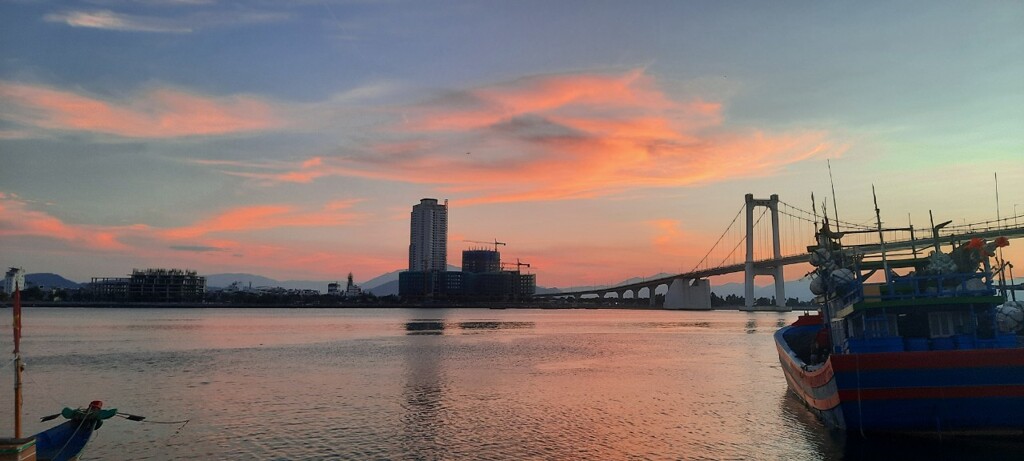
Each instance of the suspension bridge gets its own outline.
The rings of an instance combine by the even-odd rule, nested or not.
[[[725,230],[701,260],[690,271],[628,284],[564,292],[534,295],[538,299],[596,297],[605,298],[614,293],[621,300],[628,294],[639,299],[645,290],[650,307],[656,307],[656,291],[666,285],[664,309],[706,310],[711,308],[710,277],[742,272],[744,276],[744,310],[755,310],[754,281],[757,276],[773,277],[775,293],[775,306],[756,306],[757,310],[787,311],[784,281],[784,266],[807,263],[809,259],[808,246],[815,246],[814,233],[824,217],[787,203],[774,194],[766,199],[759,199],[747,193],[743,204]],[[988,221],[955,225],[950,221],[919,230],[910,223],[905,228],[890,228],[879,232],[873,219],[865,223],[848,222],[832,218],[829,223],[833,231],[845,233],[843,245],[865,255],[881,253],[883,242],[886,251],[916,257],[945,244],[965,241],[976,237],[988,239],[1000,236],[1011,238],[1024,236],[1024,215]]]

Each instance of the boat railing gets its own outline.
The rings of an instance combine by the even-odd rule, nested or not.
[[[995,295],[996,291],[992,284],[991,274],[986,272],[975,272],[973,273],[958,273],[942,275],[916,275],[894,276],[886,283],[871,284],[861,283],[857,294],[860,298],[857,302],[874,302],[921,298],[959,297],[966,296],[988,296]]]

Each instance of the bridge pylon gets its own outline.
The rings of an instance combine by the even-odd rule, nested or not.
[[[756,275],[765,275],[772,276],[774,280],[776,305],[774,310],[787,310],[784,283],[784,276],[781,249],[779,228],[778,195],[773,193],[769,199],[755,199],[753,195],[748,193],[745,197],[746,209],[746,246],[745,273],[745,305],[744,310],[754,310],[754,280]],[[755,266],[754,255],[754,211],[755,207],[767,207],[771,212],[771,219],[773,254],[773,264]]]

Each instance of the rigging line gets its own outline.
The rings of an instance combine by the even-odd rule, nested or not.
[[[727,259],[734,254],[741,244],[745,242],[747,237],[745,236],[740,239],[727,256],[722,260],[717,267],[720,267],[724,265],[726,259]],[[757,228],[757,223],[759,223],[762,218],[767,210],[767,207],[758,218],[755,222],[753,227]]]
[[[710,255],[735,223],[738,218],[743,211],[747,204],[743,204],[732,220],[727,228],[718,239],[716,242],[707,253],[694,267],[690,272],[695,272],[700,266],[700,264],[705,263]]]
[[[51,402],[55,404],[55,407],[61,408],[66,407],[70,408],[72,406],[58,400],[48,393],[43,393]],[[29,373],[24,379],[26,384],[34,385],[38,385],[39,383],[35,381],[31,373]],[[23,359],[23,365],[26,363]]]
[[[0,366],[0,370],[1,370],[14,363],[17,359],[15,358],[11,358],[10,360],[5,362],[1,365]]]
[[[61,453],[66,449],[68,445],[84,424],[87,418],[83,417],[80,422],[78,426],[72,434],[65,442],[65,443],[61,448],[54,456],[54,458],[58,458]],[[91,440],[91,433],[90,438]]]

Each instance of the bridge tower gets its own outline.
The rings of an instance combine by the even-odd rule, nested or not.
[[[754,304],[754,280],[756,275],[768,275],[773,277],[775,285],[776,310],[786,310],[786,302],[784,286],[784,277],[781,250],[779,229],[778,194],[772,194],[769,199],[755,199],[752,194],[745,194],[746,210],[746,248],[745,271],[745,310],[753,310]],[[773,254],[773,262],[756,268],[754,261],[754,207],[767,207],[771,212],[771,219]]]

